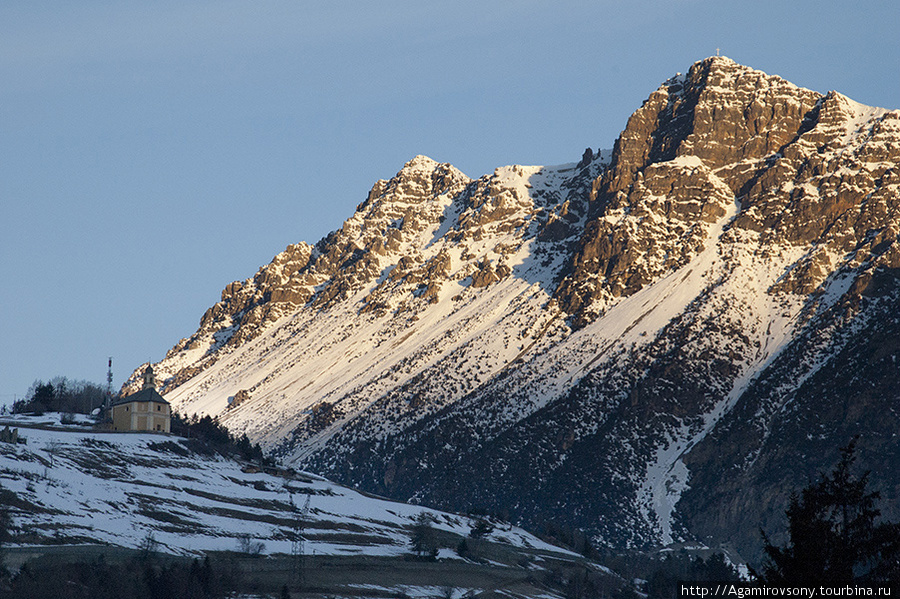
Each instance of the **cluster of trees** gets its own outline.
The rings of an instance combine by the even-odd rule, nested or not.
[[[127,597],[131,599],[216,599],[234,596],[235,591],[241,586],[235,575],[236,569],[212,565],[209,560],[173,561],[165,565],[146,560],[134,560],[117,564],[108,563],[102,557],[91,562],[26,564],[0,588],[0,598],[58,599],[62,597],[76,599],[119,599]]]
[[[542,539],[554,544],[561,545],[590,559],[595,559],[599,557],[597,550],[593,545],[591,541],[590,536],[581,529],[560,523],[550,521],[544,523],[540,529],[539,535]]]
[[[436,559],[441,545],[440,539],[441,535],[435,526],[436,522],[434,516],[424,511],[417,515],[410,529],[410,544],[412,551],[418,558],[432,561]],[[495,526],[487,518],[479,517],[471,527],[468,537],[460,540],[456,547],[456,553],[465,558],[477,558],[482,540],[494,530]],[[444,538],[445,544],[450,538]]]
[[[70,380],[63,376],[57,376],[45,382],[37,380],[30,386],[25,399],[14,402],[12,409],[14,413],[33,413],[56,412],[90,414],[94,409],[102,406],[107,397],[107,389],[100,385],[87,381]]]
[[[565,568],[559,564],[537,578],[544,584],[551,588],[557,589],[565,599],[595,599],[599,598],[618,599],[647,599],[635,593],[630,586],[598,569],[585,564],[573,564]]]
[[[215,453],[226,456],[237,456],[246,460],[268,464],[271,460],[265,456],[259,444],[252,444],[246,434],[235,436],[216,419],[208,415],[199,418],[196,414],[190,417],[186,417],[174,412],[171,419],[171,433],[196,441],[192,449]]]
[[[661,598],[676,598],[681,597],[681,585],[686,582],[701,582],[706,581],[729,582],[738,582],[742,580],[734,566],[726,560],[723,554],[719,553],[712,554],[706,558],[675,553],[667,556],[653,567],[647,577],[646,590],[648,597]]]

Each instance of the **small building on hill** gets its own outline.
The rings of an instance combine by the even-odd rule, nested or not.
[[[145,371],[142,389],[112,404],[111,410],[112,429],[118,431],[145,431],[167,433],[171,432],[171,405],[157,392],[155,378],[152,368],[149,364]]]

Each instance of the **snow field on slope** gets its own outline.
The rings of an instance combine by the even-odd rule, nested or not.
[[[666,544],[673,542],[671,520],[676,505],[683,491],[688,488],[689,472],[681,458],[704,438],[735,405],[750,383],[772,363],[794,338],[806,303],[803,296],[786,293],[772,294],[769,288],[809,252],[809,248],[790,246],[771,246],[763,253],[752,249],[759,244],[756,236],[743,232],[745,237],[730,248],[730,254],[740,259],[730,266],[718,265],[720,270],[724,267],[722,283],[712,290],[702,309],[710,313],[720,306],[728,306],[743,318],[741,326],[755,352],[742,360],[740,373],[734,381],[728,394],[703,416],[702,426],[698,429],[685,426],[670,433],[668,442],[657,449],[656,457],[648,466],[641,493],[643,505],[648,506],[645,516],[660,527],[662,541]],[[826,284],[819,300],[821,306],[827,307],[837,301],[849,287],[850,283],[839,277]],[[724,339],[712,341],[724,347],[728,340]]]
[[[674,541],[671,522],[675,507],[683,491],[688,488],[689,472],[681,457],[702,440],[733,407],[747,386],[784,348],[790,341],[803,305],[801,298],[787,294],[772,295],[769,291],[770,286],[804,255],[805,249],[787,246],[772,247],[764,256],[754,250],[757,241],[753,235],[754,239],[736,240],[730,247],[717,243],[709,244],[712,252],[698,258],[698,267],[721,279],[700,308],[703,313],[714,314],[717,308],[725,306],[741,318],[740,328],[750,340],[750,347],[757,350],[740,363],[741,372],[735,380],[728,394],[703,416],[702,426],[698,429],[686,425],[669,433],[668,441],[657,448],[656,455],[648,464],[639,495],[646,520],[660,531],[660,540],[667,545]],[[728,339],[714,335],[710,342],[721,347],[726,347]],[[732,212],[723,219],[722,224],[735,216]],[[722,229],[720,225],[714,239],[718,239]]]
[[[408,528],[422,511],[432,516],[434,527],[466,537],[475,523],[468,518],[364,495],[307,473],[285,478],[242,471],[240,463],[225,459],[171,451],[181,440],[173,436],[19,428],[27,445],[0,443],[0,483],[33,509],[12,511],[14,528],[60,542],[97,542],[138,549],[152,537],[162,550],[175,554],[193,554],[218,550],[238,550],[241,536],[265,544],[264,553],[290,553],[298,515],[308,497],[309,505],[302,529],[307,553],[319,555],[356,554],[394,556],[409,553]],[[565,553],[517,528],[505,525],[493,530],[486,539],[515,546]]]

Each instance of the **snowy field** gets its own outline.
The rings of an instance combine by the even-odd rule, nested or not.
[[[423,511],[431,516],[436,529],[465,537],[476,523],[473,519],[364,495],[307,473],[275,477],[221,456],[198,454],[190,441],[167,435],[95,432],[80,426],[59,427],[60,415],[49,415],[39,418],[0,418],[0,427],[17,428],[25,443],[0,443],[0,483],[5,493],[15,493],[12,514],[15,544],[26,545],[99,543],[130,548],[152,547],[171,554],[192,555],[219,550],[290,554],[302,538],[302,550],[309,555],[353,555],[396,556],[410,554],[410,526]],[[486,539],[517,547],[565,553],[520,529],[499,524]],[[440,558],[458,558],[453,551],[442,550]],[[55,429],[24,428],[37,425]]]

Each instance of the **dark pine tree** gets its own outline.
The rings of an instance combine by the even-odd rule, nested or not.
[[[791,496],[787,511],[789,540],[784,547],[775,546],[763,531],[767,560],[757,577],[768,584],[809,583],[839,583],[900,580],[900,524],[879,522],[880,511],[876,506],[881,494],[868,491],[869,472],[857,477],[850,471],[855,460],[856,442],[855,438],[841,450],[841,459],[832,472]]]

